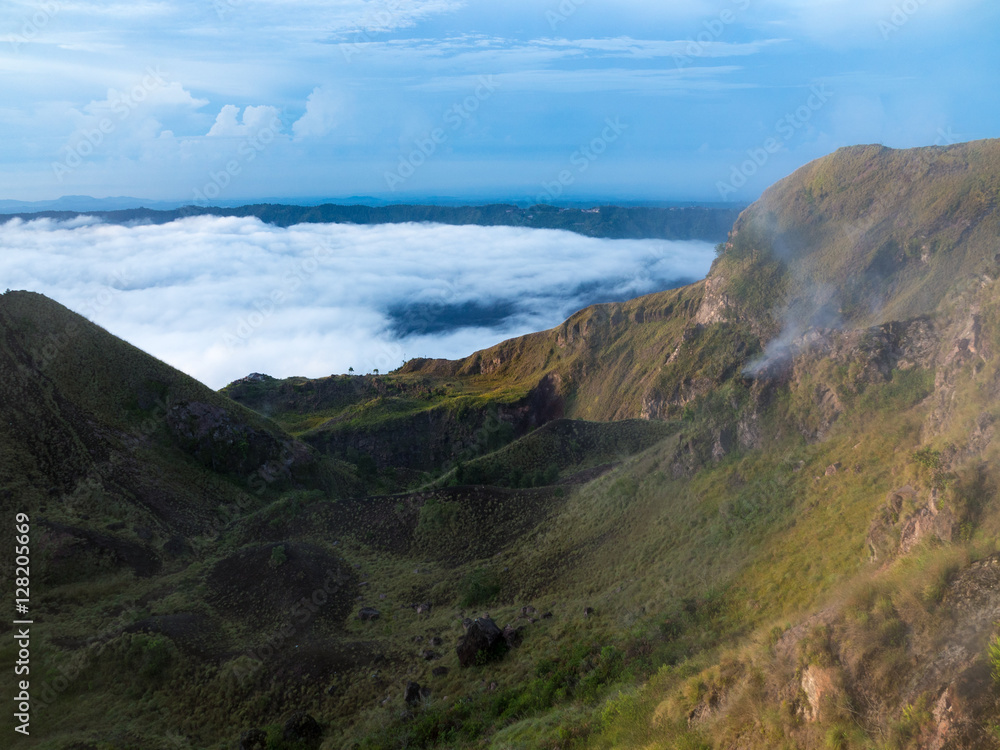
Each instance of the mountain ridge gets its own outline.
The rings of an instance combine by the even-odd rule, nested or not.
[[[980,748],[996,747],[1000,550],[1000,444],[993,439],[1000,419],[1000,231],[1000,140],[912,152],[859,146],[821,158],[772,187],[737,219],[706,280],[684,288],[582,310],[554,329],[501,343],[457,361],[413,360],[391,374],[316,379],[251,377],[212,394],[78,320],[84,334],[69,336],[30,390],[16,390],[53,333],[64,333],[72,314],[24,292],[0,296],[5,453],[0,485],[5,510],[24,508],[47,529],[38,563],[47,593],[38,606],[39,668],[50,682],[61,662],[82,659],[89,684],[54,694],[38,748],[307,747]],[[134,487],[142,468],[164,511],[193,506],[184,524],[154,526]],[[96,455],[95,500],[66,502]],[[176,415],[144,437],[141,426],[161,396]],[[250,504],[246,474],[274,477]],[[234,506],[218,524],[198,506]],[[75,443],[64,469],[49,446]]]
[[[0,214],[0,221],[45,219],[69,220],[84,216],[94,216],[111,223],[145,223],[160,224],[195,216],[256,217],[267,223],[283,227],[299,223],[344,223],[367,224],[416,222],[432,222],[456,225],[503,226],[543,229],[562,229],[587,236],[611,239],[696,239],[715,241],[722,239],[738,212],[736,209],[698,206],[654,207],[599,206],[587,209],[537,205],[525,208],[512,204],[492,204],[480,206],[390,205],[379,206],[326,204],[315,206],[257,204],[228,208],[189,205],[174,209],[135,208],[115,210],[25,212]]]

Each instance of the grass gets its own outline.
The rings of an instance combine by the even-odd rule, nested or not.
[[[325,725],[324,747],[555,748],[909,748],[933,728],[934,703],[949,685],[969,687],[953,705],[995,723],[991,693],[1000,651],[992,623],[977,624],[974,562],[996,552],[1000,530],[996,384],[1000,378],[1000,298],[983,276],[997,184],[983,171],[997,160],[991,148],[976,144],[937,152],[943,181],[922,180],[900,154],[879,148],[849,150],[803,169],[748,212],[714,269],[727,278],[737,320],[698,328],[693,322],[704,284],[582,311],[552,331],[512,340],[457,362],[416,360],[390,375],[237,383],[226,392],[261,414],[231,403],[90,327],[72,356],[46,365],[49,380],[23,391],[8,377],[3,392],[28,404],[5,429],[0,487],[36,516],[103,537],[75,537],[52,526],[38,533],[37,680],[52,687],[71,664],[73,676],[38,716],[34,747],[230,747],[244,729],[260,727],[279,748],[282,722],[295,710],[307,711]],[[239,473],[215,470],[158,427],[142,432],[158,397],[216,405],[241,426],[235,435],[284,437],[282,426],[335,451],[252,496]],[[776,325],[773,302],[807,296],[817,282],[840,290],[839,321],[858,328],[830,334],[802,352],[779,378],[750,380],[740,370]],[[3,295],[0,352],[8,366],[67,319],[58,309],[32,296]],[[455,651],[464,619],[486,611],[500,625],[522,626],[522,643],[497,661],[460,668]],[[958,637],[981,646],[981,662],[962,674],[933,659]],[[137,546],[155,551],[162,565],[154,575],[139,574],[122,556]],[[445,437],[459,445],[408,466],[399,457]],[[318,602],[328,567],[343,574],[335,605]],[[936,520],[901,554],[903,526],[936,513]],[[825,686],[817,722],[803,679],[806,673]],[[418,705],[405,706],[402,691],[411,679],[431,691]],[[895,194],[894,212],[877,195],[888,183]],[[378,619],[360,620],[361,607],[378,608]],[[866,222],[845,232],[844,215]],[[938,343],[919,344],[923,325]],[[904,314],[920,320],[881,325]],[[226,588],[218,571],[236,571]]]

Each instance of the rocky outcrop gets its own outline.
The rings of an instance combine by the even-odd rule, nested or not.
[[[490,617],[486,616],[474,620],[468,627],[465,634],[460,640],[456,649],[461,667],[468,667],[503,656],[508,647],[502,631]]]
[[[705,289],[703,298],[694,318],[695,325],[710,325],[714,323],[727,322],[732,316],[732,303],[726,291],[727,281],[724,277],[717,275],[710,275],[705,282]]]
[[[528,394],[514,403],[499,403],[489,406],[464,406],[457,409],[445,406],[424,410],[402,418],[384,421],[372,426],[341,426],[332,420],[302,438],[318,450],[338,457],[358,453],[368,456],[379,469],[393,467],[425,471],[469,460],[496,449],[536,428],[562,417],[565,405],[562,393],[562,377],[556,373],[550,373],[542,378]]]
[[[323,730],[319,723],[310,715],[302,712],[296,712],[284,723],[282,735],[285,742],[297,743],[301,746],[309,748],[318,748],[322,741]]]
[[[870,525],[866,543],[873,560],[889,559],[898,554],[907,554],[922,541],[929,538],[937,538],[944,541],[951,541],[957,521],[952,512],[941,507],[938,490],[932,489],[922,493],[909,484],[889,492],[885,501]]]
[[[253,728],[242,733],[237,745],[237,750],[267,750],[267,735],[262,729]]]
[[[801,686],[807,700],[807,704],[801,708],[806,721],[813,722],[823,721],[830,709],[831,704],[842,698],[843,694],[840,684],[842,680],[839,670],[834,667],[822,667],[810,664],[802,673]]]

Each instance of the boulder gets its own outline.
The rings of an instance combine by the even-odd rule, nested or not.
[[[310,715],[303,712],[296,712],[284,724],[282,736],[285,741],[299,743],[308,747],[318,747],[321,743],[323,731],[318,722]]]
[[[243,732],[240,737],[238,745],[238,750],[266,750],[267,746],[267,736],[264,731],[256,728],[252,728]]]
[[[411,681],[407,683],[404,693],[404,701],[409,705],[415,705],[420,703],[421,699],[421,686],[417,683]]]
[[[472,621],[465,634],[460,640],[456,649],[461,666],[466,667],[473,665],[482,660],[490,660],[503,655],[507,649],[507,645],[503,637],[503,633],[492,619],[488,617],[482,617]]]
[[[509,648],[514,648],[519,647],[523,639],[522,632],[522,628],[513,626],[509,624],[504,628],[502,635],[504,640]]]
[[[358,619],[365,621],[372,621],[378,619],[380,616],[380,611],[372,607],[364,607],[359,610]]]

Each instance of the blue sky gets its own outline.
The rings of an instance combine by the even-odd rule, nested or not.
[[[467,199],[751,201],[772,181],[840,146],[872,142],[903,148],[1000,136],[995,78],[1000,66],[1000,6],[986,0],[735,0],[667,2],[580,0],[485,2],[474,0],[142,0],[119,2],[6,0],[0,32],[0,166],[5,177],[0,198],[46,201],[63,195],[132,196],[199,203],[364,195],[396,200],[445,195]]]

